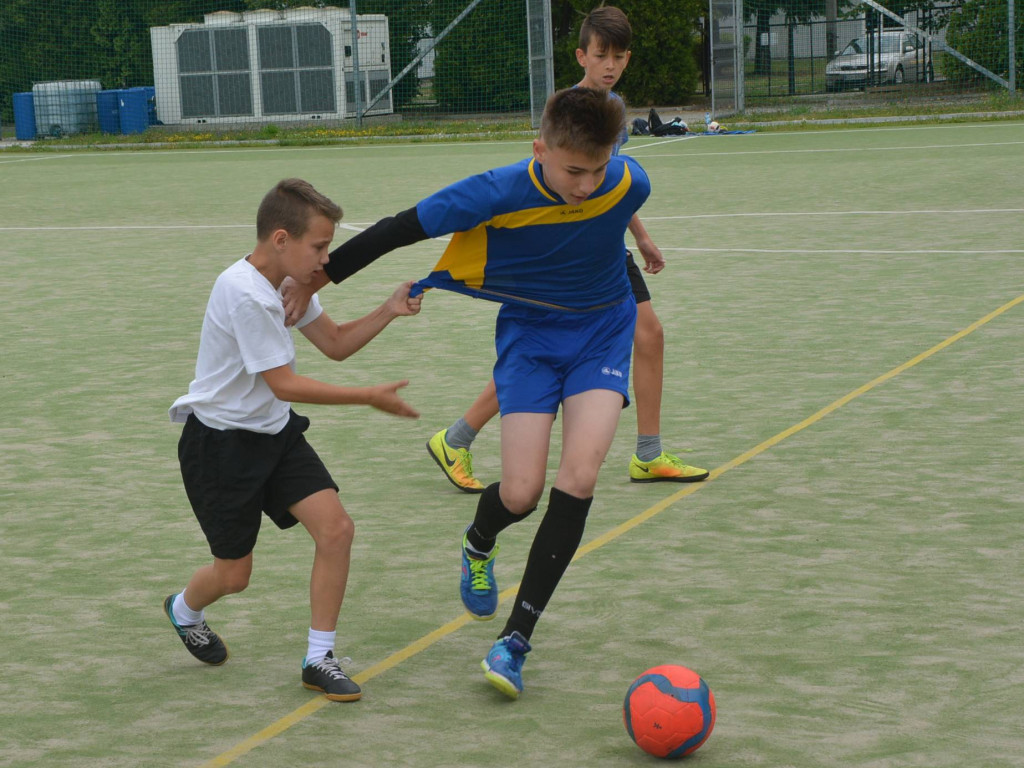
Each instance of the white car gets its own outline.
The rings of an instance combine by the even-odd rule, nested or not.
[[[901,30],[891,30],[853,39],[825,66],[826,90],[833,91],[849,88],[861,88],[869,84],[900,84],[910,81],[932,82],[933,70],[931,58],[921,40],[917,35]]]

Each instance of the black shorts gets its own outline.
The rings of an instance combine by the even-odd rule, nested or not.
[[[634,297],[637,304],[651,301],[651,295],[648,289],[641,270],[634,260],[631,251],[626,251],[627,256],[626,263],[627,273]]]
[[[292,412],[287,425],[277,434],[265,434],[242,430],[217,430],[204,425],[194,414],[189,416],[183,428],[178,448],[179,462],[187,496],[208,542],[213,556],[220,559],[239,559],[250,553],[255,547],[263,512],[281,529],[292,527],[298,522],[288,510],[292,505],[321,490],[338,488],[321,460],[302,434],[310,425],[309,420]]]

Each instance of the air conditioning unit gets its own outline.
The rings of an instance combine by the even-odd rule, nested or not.
[[[165,124],[186,124],[333,120],[356,116],[356,83],[352,53],[351,11],[329,7],[250,11],[242,13],[224,11],[206,14],[203,24],[177,24],[150,28],[153,58],[157,118]],[[360,86],[359,101],[363,106],[391,80],[388,18],[380,14],[358,15],[357,19]],[[384,114],[394,111],[390,91],[367,114]]]

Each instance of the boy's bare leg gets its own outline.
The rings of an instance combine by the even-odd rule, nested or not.
[[[593,495],[599,471],[613,440],[623,405],[622,395],[611,390],[594,389],[567,398],[563,404],[563,445],[558,472],[553,487],[578,498],[587,498]]]
[[[555,418],[554,414],[530,413],[512,413],[501,417],[502,478],[500,485],[500,500],[512,514],[522,514],[536,507],[544,488],[551,431]]]
[[[246,557],[235,559],[225,559],[215,558],[212,564],[199,568],[193,575],[187,585],[184,594],[186,604],[194,611],[201,611],[222,597],[243,591],[248,585],[252,570],[253,556],[250,552]]]
[[[303,524],[314,540],[315,550],[310,581],[311,628],[315,630],[333,632],[336,627],[347,584],[350,565],[351,547],[354,536],[354,523],[344,509],[334,489],[326,489],[313,494],[292,506],[290,512]]]
[[[462,418],[477,432],[499,413],[499,404],[496,392],[495,382],[492,378],[467,411]]]
[[[354,525],[333,489],[325,489],[309,496],[291,507],[290,511],[309,532],[315,543],[315,551],[310,580],[310,596],[311,618],[306,655],[303,662],[302,681],[304,687],[323,692],[328,699],[336,701],[355,701],[361,697],[361,688],[342,671],[339,662],[347,661],[334,656],[337,623],[346,588],[350,564],[351,546],[354,536]]]
[[[637,422],[637,432],[641,435],[660,435],[660,417],[662,400],[664,368],[664,329],[649,300],[637,305],[637,319],[634,337],[634,352],[632,373]]]
[[[514,699],[522,689],[517,668],[509,672],[505,660],[511,652],[520,658],[531,649],[529,642],[534,628],[577,550],[583,534],[598,473],[611,444],[622,408],[622,395],[609,390],[590,390],[566,399],[563,404],[563,447],[558,474],[549,495],[548,507],[534,537],[516,599],[501,635],[482,664],[489,681]],[[539,470],[528,457],[522,457],[521,451],[536,449],[534,432],[540,432],[536,424],[524,419],[513,422],[516,456],[521,458],[514,468],[525,475]],[[503,444],[506,424],[511,415],[503,418]]]
[[[638,304],[632,371],[637,423],[637,443],[636,452],[630,462],[629,471],[632,482],[691,482],[705,480],[710,475],[706,469],[685,464],[675,455],[664,451],[661,443],[660,420],[664,379],[664,329],[649,300]]]
[[[183,593],[169,595],[164,601],[164,610],[186,648],[195,658],[207,664],[218,666],[227,661],[229,654],[226,644],[205,622],[204,609],[223,596],[243,591],[248,585],[252,569],[253,555],[249,554],[239,559],[225,559],[215,558],[213,563],[197,569],[189,581]]]

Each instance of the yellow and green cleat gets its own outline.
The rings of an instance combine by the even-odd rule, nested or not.
[[[464,492],[474,494],[484,492],[485,486],[473,476],[472,462],[472,454],[468,449],[454,448],[448,444],[445,438],[447,429],[437,432],[426,444],[427,451],[440,468],[451,483]]]
[[[662,451],[661,455],[650,461],[642,463],[634,453],[631,460],[629,468],[630,480],[636,483],[661,482],[697,482],[706,479],[709,475],[708,470],[683,463],[678,457]]]

